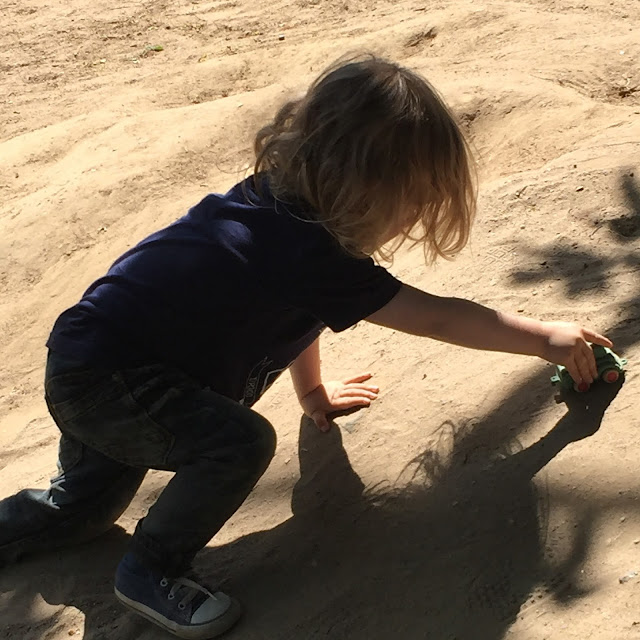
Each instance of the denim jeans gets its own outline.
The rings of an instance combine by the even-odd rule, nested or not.
[[[147,564],[168,576],[179,575],[242,503],[269,464],[275,449],[275,433],[269,422],[257,413],[202,386],[178,369],[157,362],[115,371],[84,366],[50,352],[45,377],[45,397],[51,414],[61,432],[58,467],[59,473],[47,490],[24,490],[0,502],[0,557],[45,549],[95,537],[109,528],[132,500],[149,468],[176,472],[143,519],[139,521],[132,538],[132,550]]]

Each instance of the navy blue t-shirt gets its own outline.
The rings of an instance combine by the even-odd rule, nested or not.
[[[369,258],[356,258],[347,254],[323,226],[313,221],[311,212],[275,201],[268,191],[259,198],[252,189],[252,178],[221,195],[209,195],[179,220],[143,240],[116,261],[106,275],[92,284],[78,303],[63,313],[57,320],[47,344],[50,349],[93,366],[123,367],[144,362],[164,362],[178,367],[218,393],[251,406],[290,363],[316,339],[325,326],[341,332],[384,306],[399,290],[401,283]]]

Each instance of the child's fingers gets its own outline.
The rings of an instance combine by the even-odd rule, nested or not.
[[[613,344],[609,339],[602,335],[587,329],[583,329],[583,334],[586,340],[591,342],[605,347],[612,348]]]
[[[590,353],[583,351],[578,352],[575,357],[575,362],[581,379],[589,384],[593,382],[594,377],[597,377],[597,370],[595,376],[593,370],[595,367],[595,362],[591,348],[587,349]]]
[[[567,363],[566,367],[574,381],[578,384],[585,382],[590,385],[597,377],[597,369],[593,352],[591,348],[587,348],[577,353],[571,361]]]
[[[340,392],[340,396],[344,398],[357,398],[359,397],[371,399],[376,399],[378,395],[378,392],[364,388],[353,388],[347,387]]]
[[[569,362],[565,365],[567,370],[576,384],[580,384],[583,380],[582,376],[575,362]]]
[[[370,391],[375,393],[379,393],[380,389],[378,386],[353,383],[342,387],[345,389],[356,389]]]
[[[372,400],[374,400],[377,398],[371,398],[364,396],[355,396],[351,397],[341,397],[332,403],[332,409],[344,410],[361,406],[369,406]]]
[[[367,373],[363,373],[356,376],[350,379],[345,380],[344,379],[343,384],[348,384],[359,383],[364,382],[372,378],[372,374],[368,372]]]
[[[588,346],[586,355],[587,355],[588,362],[591,375],[594,380],[598,378],[598,370],[596,362],[595,355],[591,347]]]

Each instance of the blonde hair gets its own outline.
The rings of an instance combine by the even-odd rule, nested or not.
[[[288,102],[282,106],[271,123],[261,129],[255,137],[255,175],[266,174],[271,191],[276,199],[287,202],[304,202],[312,208],[311,215],[327,229],[349,253],[360,256],[376,254],[386,260],[407,239],[424,244],[425,258],[431,262],[439,256],[451,258],[467,244],[476,202],[474,163],[468,145],[452,114],[434,88],[420,75],[391,62],[372,56],[362,58],[340,61],[329,68],[314,82],[302,98]],[[384,247],[395,236],[395,245]]]

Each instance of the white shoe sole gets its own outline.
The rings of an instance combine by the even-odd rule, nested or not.
[[[145,605],[129,598],[114,587],[115,595],[123,605],[169,632],[186,640],[207,640],[217,637],[231,628],[241,616],[242,612],[240,604],[232,597],[229,609],[217,619],[205,624],[184,626],[167,619],[156,611]]]

